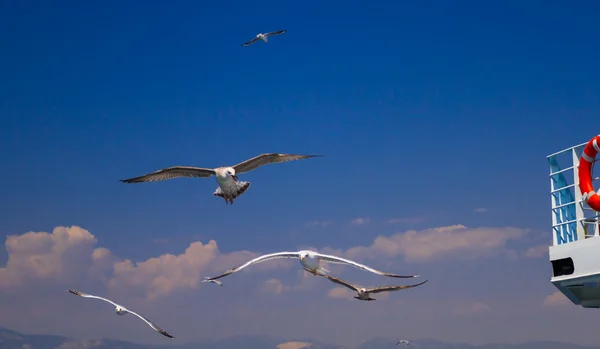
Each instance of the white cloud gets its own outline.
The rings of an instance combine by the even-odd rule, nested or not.
[[[319,227],[324,228],[332,225],[333,223],[333,221],[327,220],[314,220],[309,222],[308,223],[307,221],[306,226],[313,227]]]
[[[531,247],[522,253],[522,256],[528,258],[535,258],[548,257],[549,253],[549,245],[547,244],[542,244],[540,245]]]
[[[291,341],[293,342],[288,342],[282,343],[276,346],[277,349],[298,349],[307,348],[312,346],[312,343],[308,342],[303,342]]]
[[[350,222],[350,224],[355,225],[364,225],[369,223],[370,222],[370,218],[366,217],[366,218],[359,217],[354,219]]]
[[[458,308],[455,310],[455,314],[460,316],[475,315],[481,314],[483,313],[487,313],[491,311],[491,307],[488,305],[482,302],[475,302],[468,304]]]
[[[87,230],[74,226],[72,227],[58,227],[51,233],[29,233],[9,236],[6,241],[8,260],[6,267],[0,269],[0,288],[16,287],[31,281],[58,281],[85,276],[92,279],[100,280],[113,290],[126,289],[151,301],[170,295],[176,290],[192,290],[197,289],[203,277],[209,273],[220,273],[259,255],[250,251],[239,251],[226,254],[220,253],[216,241],[211,239],[208,243],[194,242],[181,254],[165,254],[142,261],[121,260],[104,247],[96,247],[97,239]],[[513,256],[516,252],[505,247],[508,240],[521,238],[526,234],[526,230],[511,227],[495,228],[469,228],[459,225],[417,231],[413,230],[388,236],[378,236],[370,246],[355,246],[345,251],[337,249],[321,248],[322,252],[335,254],[357,260],[366,259],[382,260],[388,258],[402,257],[409,261],[427,261],[444,257],[476,258],[503,254]],[[307,280],[303,275],[301,284],[287,287],[273,279],[269,281],[272,292],[283,292],[287,290],[307,290],[316,283],[314,276],[310,275]],[[275,260],[267,263],[258,264],[243,271],[248,273],[262,272],[279,268],[293,268],[297,262],[286,260]],[[537,247],[523,253],[527,256],[536,255]],[[330,264],[329,269],[336,267]]]
[[[267,293],[281,294],[284,290],[285,287],[280,279],[272,278],[266,281],[263,287],[263,291]]]
[[[8,253],[8,260],[6,266],[0,269],[0,289],[9,289],[41,282],[62,282],[85,277],[103,282],[113,289],[134,288],[148,300],[153,300],[170,294],[177,289],[196,289],[207,271],[223,272],[258,255],[249,251],[241,251],[225,254],[219,252],[216,241],[211,240],[206,244],[194,242],[180,255],[166,254],[139,262],[119,259],[104,247],[96,247],[97,239],[88,231],[76,226],[71,227],[56,227],[52,233],[40,232],[30,232],[20,235],[11,235],[6,238],[5,247]],[[256,265],[248,272],[270,270],[283,267],[290,267],[294,264],[282,260]]]
[[[427,229],[419,231],[411,230],[404,233],[398,233],[388,237],[378,236],[370,247],[358,246],[346,250],[346,255],[351,258],[357,258],[366,257],[372,259],[379,259],[383,256],[392,257],[403,255],[406,261],[423,261],[446,257],[476,258],[501,254],[514,256],[516,252],[507,248],[506,245],[509,240],[519,239],[526,235],[528,230],[511,227],[487,228],[488,227],[471,228],[461,225],[454,225],[445,227]]]
[[[352,297],[356,296],[356,294],[348,289],[340,286],[341,287],[336,287],[327,292],[327,296],[332,298],[343,299],[353,299]]]
[[[570,305],[574,305],[573,304],[563,293],[559,291],[555,291],[555,292],[545,298],[542,304],[545,308],[561,307]]]
[[[387,223],[390,224],[415,224],[420,223],[424,221],[424,218],[420,217],[407,217],[403,218],[393,218],[388,220]]]
[[[478,213],[485,213],[489,211],[488,208],[480,207],[473,209],[473,212]]]
[[[86,230],[75,226],[70,227],[56,227],[52,233],[40,232],[30,232],[20,235],[10,235],[6,237],[5,247],[8,253],[8,260],[6,266],[0,269],[0,288],[11,288],[20,286],[34,280],[59,281],[65,280],[70,276],[83,274],[97,262],[101,267],[105,261],[110,258],[110,252],[104,249],[94,249],[96,238]]]

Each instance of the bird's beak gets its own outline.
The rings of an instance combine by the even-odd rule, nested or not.
[[[237,175],[231,175],[232,178],[236,181],[238,181],[238,179]]]

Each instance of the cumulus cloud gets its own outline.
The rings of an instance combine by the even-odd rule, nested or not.
[[[97,262],[99,267],[104,266],[104,262],[110,257],[110,253],[104,249],[95,249],[96,239],[89,231],[73,225],[72,227],[56,227],[52,233],[42,232],[30,232],[20,235],[10,235],[6,237],[5,247],[8,253],[8,260],[6,266],[0,269],[0,289],[13,288],[24,284],[29,281],[44,280],[61,281],[72,275],[82,274]]]
[[[409,261],[422,261],[451,256],[465,258],[475,258],[500,254],[515,256],[515,251],[509,249],[505,246],[509,240],[519,239],[525,236],[528,230],[511,227],[490,228],[486,227],[474,228],[468,228],[463,225],[455,225],[445,227],[435,228],[418,231],[410,230],[404,233],[398,233],[388,237],[378,236],[371,246],[357,246],[346,251],[346,255],[351,258],[360,258],[364,256],[372,259],[381,258],[380,256],[392,257],[402,255]]]
[[[496,315],[484,315],[491,311],[501,313],[503,307],[487,301],[500,302],[506,298],[505,304],[520,315],[529,316],[529,310],[509,299],[518,295],[489,294],[485,292],[504,292],[506,287],[472,289],[473,282],[482,276],[470,274],[457,283],[450,266],[438,268],[441,264],[425,266],[425,274],[438,273],[436,277],[444,287],[376,294],[374,305],[354,299],[356,292],[332,284],[301,270],[297,260],[275,260],[255,265],[231,277],[244,285],[251,282],[253,290],[279,294],[279,309],[264,308],[269,303],[231,287],[216,288],[210,287],[200,290],[201,297],[195,292],[204,276],[214,276],[261,254],[275,251],[240,251],[222,254],[215,240],[197,241],[172,254],[156,255],[152,258],[136,260],[119,258],[107,248],[100,246],[92,234],[80,227],[59,227],[48,233],[28,233],[7,238],[8,263],[0,271],[0,313],[6,314],[0,326],[49,331],[63,328],[66,334],[79,330],[82,336],[112,336],[117,327],[107,327],[106,322],[112,323],[110,311],[106,312],[108,321],[99,314],[88,319],[104,324],[86,332],[89,327],[59,319],[54,326],[55,311],[68,308],[61,298],[47,292],[45,282],[68,280],[81,284],[82,290],[113,297],[153,318],[158,313],[162,323],[168,324],[195,339],[203,337],[195,331],[200,326],[221,337],[268,328],[275,332],[292,328],[299,333],[317,333],[319,326],[335,323],[351,322],[354,307],[363,307],[370,317],[381,319],[377,327],[390,323],[389,318],[397,319],[397,310],[390,307],[402,301],[407,326],[413,326],[412,314],[423,319],[427,313],[438,324],[453,322],[455,311],[464,322],[489,319]],[[524,238],[526,230],[508,227],[487,227],[473,228],[457,226],[405,231],[368,240],[364,245],[346,249],[317,247],[319,251],[359,260],[371,257],[376,263],[364,262],[375,267],[383,261],[397,262],[401,259],[416,261],[447,260],[457,257],[472,258],[500,255],[511,256],[514,251],[520,256],[533,256],[539,248],[512,250],[511,241],[518,239],[534,245],[540,242]],[[513,260],[506,263],[493,263],[494,271],[501,279],[489,278],[500,286],[513,279],[511,268],[518,268],[519,261]],[[309,315],[322,310],[323,317],[307,325],[300,316],[297,323],[281,324],[281,314],[293,311]],[[187,319],[202,311],[219,311],[224,314],[241,313],[245,316],[199,319],[205,323],[188,325]],[[380,282],[395,284],[378,276],[356,271],[356,276],[347,280],[369,287],[375,286]],[[288,268],[297,273],[297,278],[287,273],[279,279],[267,273],[254,278],[247,274],[260,273],[273,268]],[[24,298],[20,292],[2,292],[9,287],[31,286],[40,297]],[[86,286],[83,277],[105,277],[107,290]],[[561,293],[547,297],[543,305],[571,304]],[[87,302],[69,309],[83,318],[89,314],[86,310]],[[289,294],[285,292],[307,290],[313,287],[321,289],[313,295]],[[146,300],[158,300],[153,304],[139,304],[130,296],[138,294]],[[477,301],[468,300],[470,290],[488,297]],[[205,296],[212,297],[212,292],[231,294],[204,303]],[[334,275],[351,267],[327,265]],[[256,322],[249,321],[258,313],[267,324],[260,328]],[[94,347],[93,341],[68,344],[73,347]],[[130,339],[131,333],[128,329],[114,336]],[[534,291],[539,303],[530,305],[540,311],[539,288]],[[140,328],[142,336],[147,333],[147,328],[133,320]],[[461,332],[458,324],[451,332]],[[89,307],[103,307],[90,302]],[[382,303],[387,297],[394,302]],[[375,335],[385,334],[385,328]],[[330,297],[342,299],[334,302]],[[465,284],[469,290],[464,294]],[[472,318],[480,313],[481,318]]]
[[[105,283],[113,289],[136,289],[150,301],[171,293],[177,289],[194,289],[198,287],[203,275],[208,271],[221,273],[259,255],[249,251],[241,251],[225,254],[219,252],[216,241],[211,240],[206,244],[194,242],[180,255],[166,254],[136,263],[127,259],[123,260],[114,255],[111,251],[103,247],[96,247],[97,240],[88,230],[75,226],[70,227],[56,227],[51,233],[43,232],[30,232],[20,235],[9,235],[6,240],[5,247],[8,253],[8,260],[5,267],[0,268],[0,289],[9,289],[41,281],[58,282],[80,278],[85,276]],[[281,260],[273,263],[265,263],[254,266],[250,272],[268,270],[284,267],[291,267],[293,263],[284,264]]]
[[[364,225],[369,223],[370,222],[370,218],[368,217],[365,218],[360,217],[353,219],[350,223],[350,224],[355,225]]]
[[[336,287],[332,289],[327,293],[327,297],[342,299],[352,299],[352,297],[356,295],[348,289],[344,287]]]
[[[101,346],[105,344],[102,340],[70,340],[72,341],[67,341],[56,347],[55,349],[88,349],[97,347]]]
[[[555,292],[545,298],[542,305],[547,308],[561,307],[564,306],[572,305],[572,303],[563,293],[559,291],[555,291]]]
[[[192,289],[197,288],[201,279],[201,275],[209,264],[217,257],[218,251],[216,242],[212,240],[205,244],[194,242],[188,247],[183,254],[178,255],[166,254],[137,263],[127,260],[117,262],[114,266],[114,275],[109,284],[112,287],[142,288],[146,290],[148,299],[152,300],[170,293],[177,288],[185,288]]]
[[[281,294],[284,290],[284,286],[281,280],[275,278],[271,278],[266,281],[263,287],[263,292],[268,293]]]
[[[56,227],[52,233],[36,232],[8,236],[5,244],[8,254],[7,266],[0,268],[0,288],[16,287],[30,281],[49,280],[54,282],[84,276],[104,282],[111,290],[126,289],[130,292],[143,295],[145,299],[152,301],[171,294],[177,290],[192,290],[198,288],[203,276],[224,272],[261,254],[249,251],[240,251],[224,254],[219,251],[216,240],[211,240],[207,243],[193,242],[180,254],[165,254],[137,262],[127,259],[120,259],[105,248],[96,246],[97,240],[90,232],[79,227]],[[413,230],[388,236],[378,236],[370,246],[356,246],[344,251],[323,247],[319,251],[358,260],[366,258],[381,260],[401,256],[408,261],[424,261],[451,256],[461,256],[466,259],[499,254],[511,255],[516,253],[505,246],[509,240],[522,238],[527,230],[509,227],[499,228],[469,228],[459,225],[417,231]],[[260,263],[243,271],[248,273],[262,272],[279,268],[293,268],[297,262],[286,260],[274,260],[267,263]],[[309,289],[315,284],[314,277],[307,280],[304,276],[300,285],[286,287],[275,278],[266,283],[272,292],[280,293],[289,290]],[[533,248],[523,253],[527,256],[537,255],[538,248]],[[337,266],[329,265],[330,269]]]
[[[308,342],[304,342],[293,341],[289,342],[282,343],[276,346],[277,349],[298,349],[307,348],[312,346],[312,343]]]
[[[528,248],[527,250],[522,253],[522,256],[528,258],[535,258],[548,257],[549,253],[549,244],[542,244],[540,245]]]
[[[306,226],[313,227],[319,227],[324,228],[332,225],[333,223],[333,221],[327,220],[314,220],[309,222],[308,223],[307,221]]]
[[[403,218],[393,218],[388,220],[387,223],[390,224],[415,224],[420,223],[424,221],[424,218],[420,217],[407,217]]]
[[[460,307],[455,310],[455,314],[461,316],[472,315],[476,315],[489,312],[491,311],[491,307],[488,305],[482,302],[474,302],[461,307]]]

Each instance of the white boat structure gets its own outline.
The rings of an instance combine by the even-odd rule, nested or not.
[[[592,185],[600,183],[600,177],[594,178],[593,172],[598,150],[600,150],[600,136],[596,136],[588,142],[571,147],[547,156],[550,167],[550,179],[553,241],[549,249],[549,255],[552,266],[552,276],[551,281],[573,304],[588,308],[600,308],[600,237],[599,232],[600,208],[598,204],[600,198],[593,190]]]

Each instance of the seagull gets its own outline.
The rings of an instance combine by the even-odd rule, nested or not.
[[[205,280],[202,280],[202,282],[208,282],[218,284],[220,286],[222,286],[222,282],[218,280],[212,280],[208,277],[205,277]]]
[[[307,250],[302,250],[297,252],[281,252],[264,255],[251,260],[244,264],[229,270],[223,274],[212,278],[205,278],[206,282],[219,279],[236,272],[252,264],[258,263],[273,259],[285,258],[300,259],[300,263],[302,264],[304,270],[315,275],[321,275],[330,271],[320,266],[321,261],[326,263],[350,265],[363,270],[385,276],[399,278],[412,278],[419,277],[419,275],[404,276],[383,272],[347,259]]]
[[[408,345],[411,343],[407,340],[401,340],[397,342],[396,345],[401,344],[399,343],[403,343],[407,345]]]
[[[389,291],[396,291],[410,288],[419,286],[427,282],[429,280],[426,280],[420,283],[412,285],[400,286],[385,286],[373,288],[366,288],[357,286],[349,283],[345,281],[331,276],[325,275],[318,275],[328,279],[333,282],[346,287],[355,291],[359,294],[353,298],[360,300],[367,301],[372,301],[377,300],[370,297],[370,293],[377,293]]]
[[[130,183],[151,182],[165,180],[180,177],[202,177],[207,178],[215,175],[218,186],[213,195],[223,198],[226,204],[233,204],[234,200],[248,189],[251,183],[238,180],[237,174],[250,171],[267,164],[284,162],[315,157],[322,157],[322,155],[310,155],[288,154],[268,153],[259,155],[233,166],[218,167],[213,169],[184,166],[176,166],[162,169],[155,172],[132,178],[119,181],[126,183]]]
[[[285,30],[278,30],[280,31],[276,31],[263,34],[261,33],[257,34],[256,37],[249,41],[241,45],[243,46],[247,46],[259,40],[261,40],[265,42],[268,42],[268,37],[270,36],[283,34],[287,31]]]
[[[172,335],[165,331],[160,328],[146,318],[128,309],[105,298],[88,294],[82,292],[71,290],[66,290],[75,295],[80,296],[86,298],[94,298],[102,300],[111,304],[116,307],[115,312],[119,315],[124,315],[130,313],[138,317],[148,324],[152,328],[159,333],[167,337],[174,339]]]

